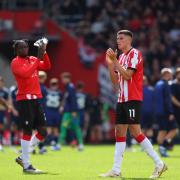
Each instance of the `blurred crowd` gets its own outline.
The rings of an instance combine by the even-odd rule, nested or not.
[[[77,37],[80,43],[80,57],[86,62],[93,62],[95,59],[95,53],[97,54],[105,51],[109,47],[116,49],[116,32],[120,29],[128,29],[134,32],[134,46],[142,51],[145,61],[145,73],[150,77],[150,81],[154,84],[160,77],[159,71],[163,67],[168,67],[173,69],[180,66],[180,8],[178,0],[174,0],[170,1],[166,0],[162,1],[156,0],[151,1],[149,0],[139,0],[135,1],[125,0],[88,0],[84,1],[80,0],[72,1],[74,0],[62,0],[58,1],[52,0],[48,0],[45,4],[45,12],[49,14],[49,16],[54,18],[57,22],[73,35]]]

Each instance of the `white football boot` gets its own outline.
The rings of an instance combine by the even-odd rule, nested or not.
[[[166,165],[166,164],[161,165],[163,166],[156,166],[153,172],[153,174],[148,178],[154,179],[159,178],[163,172],[164,172],[168,169]]]
[[[115,171],[111,170],[106,173],[102,174],[100,174],[99,177],[105,177],[103,178],[110,177],[117,178],[121,177],[121,173],[116,173]]]

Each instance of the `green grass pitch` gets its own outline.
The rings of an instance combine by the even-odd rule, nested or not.
[[[31,155],[31,161],[34,166],[46,172],[46,174],[36,175],[31,175],[23,174],[21,167],[16,164],[14,160],[17,156],[13,148],[6,147],[3,152],[0,152],[0,180],[98,180],[105,179],[98,177],[99,174],[107,171],[112,167],[114,150],[114,145],[99,145],[97,146],[85,146],[85,150],[83,152],[79,152],[75,149],[66,146],[60,151],[55,152],[48,149],[48,153],[44,155]],[[124,159],[122,169],[123,178],[118,178],[125,180],[139,180],[148,179],[152,172],[154,167],[152,161],[145,153],[140,151],[140,146],[134,146],[135,152],[126,151],[124,155]],[[168,171],[165,172],[160,179],[163,180],[180,180],[180,146],[175,146],[174,150],[170,154],[171,158],[163,158],[164,162],[168,165]],[[113,178],[105,178],[107,180]]]

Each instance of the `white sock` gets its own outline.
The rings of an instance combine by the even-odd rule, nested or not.
[[[114,160],[114,164],[112,170],[116,172],[116,173],[120,173],[121,171],[121,167],[123,156],[124,150],[125,152],[126,142],[116,142],[115,147]]]
[[[21,139],[21,143],[22,155],[21,156],[25,170],[30,164],[30,161],[29,160],[30,156],[29,151],[30,141],[25,140]]]
[[[146,138],[140,143],[141,146],[144,150],[153,160],[156,166],[162,166],[163,164],[162,160],[160,158],[155,150],[154,150],[152,145],[150,141]]]
[[[37,146],[40,141],[36,136],[35,134],[34,134],[31,139],[30,144],[30,152],[32,152],[36,146]]]

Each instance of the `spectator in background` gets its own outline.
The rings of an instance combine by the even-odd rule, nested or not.
[[[80,0],[74,1],[70,0],[55,2],[57,1],[50,0],[50,4],[46,9],[50,15],[53,13],[55,18],[59,22],[61,26],[65,26],[66,30],[78,38],[81,35],[84,40],[87,36],[91,36],[90,42],[88,41],[86,45],[95,48],[97,53],[102,53],[109,47],[113,47],[114,41],[112,34],[117,31],[120,26],[135,31],[137,35],[134,36],[135,42],[134,46],[142,50],[144,58],[148,63],[149,66],[146,66],[146,71],[149,70],[152,77],[153,84],[159,80],[159,72],[165,58],[169,59],[174,67],[177,63],[180,53],[179,38],[180,40],[179,21],[180,12],[179,9],[179,2],[176,0],[167,1],[165,4],[163,1],[149,1],[137,0],[133,2],[129,0],[124,1],[112,0],[114,1],[92,0],[88,0],[84,1]],[[65,17],[64,19],[65,22],[59,21],[60,17],[66,16],[68,13],[69,19],[68,23]],[[81,17],[75,24],[73,21],[74,16],[78,16],[81,15]],[[158,68],[152,67],[155,58],[158,62]],[[72,22],[73,24],[73,28],[68,28]],[[82,27],[82,24],[86,24],[86,28]]]
[[[143,97],[142,108],[141,125],[143,132],[146,136],[152,143],[153,133],[153,129],[154,115],[154,94],[154,90],[152,86],[150,86],[149,82],[146,76],[143,76]]]
[[[87,68],[92,68],[93,64],[93,62],[94,62],[96,58],[96,54],[95,49],[92,48],[92,47],[85,43],[86,42],[82,39],[81,38],[78,45],[79,47],[79,53],[80,59],[82,63]]]
[[[47,119],[47,130],[48,136],[47,138],[49,142],[52,146],[52,150],[59,150],[59,146],[56,144],[58,143],[59,129],[61,119],[61,115],[59,111],[62,99],[62,94],[60,90],[59,89],[59,80],[56,78],[51,78],[49,84],[49,88],[47,89],[47,93],[45,97],[45,102],[46,100],[45,107],[45,112]]]
[[[172,144],[173,138],[176,136],[177,132],[177,126],[175,118],[173,113],[173,109],[172,105],[170,88],[168,84],[168,80],[169,82],[172,78],[172,73],[171,69],[167,68],[165,68],[161,70],[161,79],[156,83],[155,88],[155,111],[157,122],[159,126],[159,130],[158,134],[157,141],[159,145],[159,151],[162,157],[168,157],[167,150]]]
[[[171,86],[172,95],[172,99],[174,111],[176,120],[179,126],[179,130],[180,128],[180,67],[176,69],[176,78]]]
[[[45,27],[47,26],[45,26],[46,20],[46,18],[42,15],[41,17],[34,22],[34,26],[32,30],[32,33],[31,33],[34,38],[44,36],[44,34],[48,33],[45,31],[47,31]]]
[[[3,133],[5,129],[6,113],[6,111],[7,107],[3,104],[5,103],[1,103],[0,106],[0,152],[2,149],[3,137]],[[0,75],[0,97],[2,100],[0,101],[4,101],[7,105],[8,103],[9,97],[9,93],[6,87],[5,86],[3,78]]]

